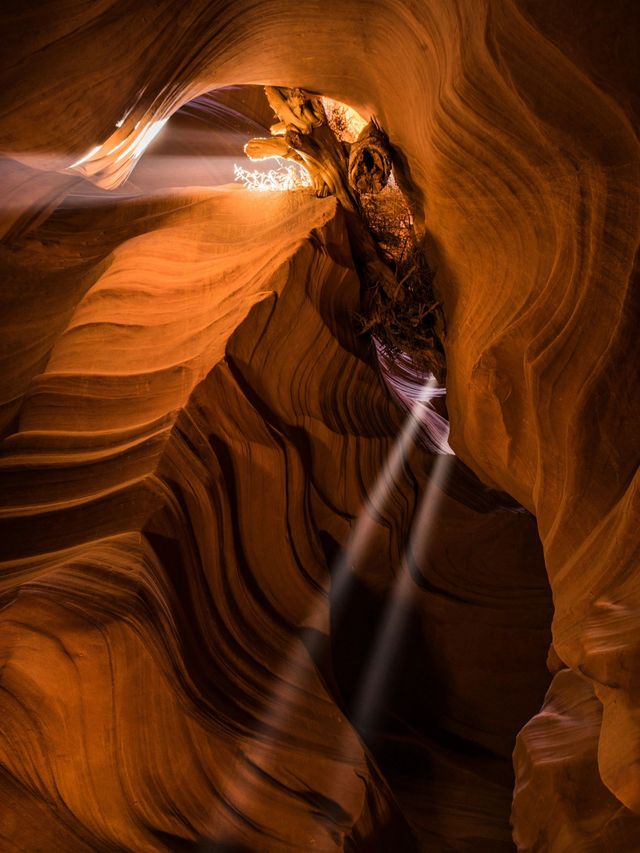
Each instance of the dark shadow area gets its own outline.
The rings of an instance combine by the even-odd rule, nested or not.
[[[534,519],[527,513],[511,514],[487,505],[482,484],[477,502],[463,498],[474,495],[474,476],[463,466],[455,466],[446,491],[464,504],[455,534],[440,526],[433,539],[446,541],[409,567],[414,585],[396,613],[398,628],[392,665],[379,679],[380,691],[374,698],[375,707],[361,708],[363,681],[377,662],[371,659],[394,596],[393,583],[383,592],[368,580],[366,564],[348,567],[348,579],[340,578],[339,598],[331,597],[331,637],[306,635],[305,643],[326,685],[363,740],[394,795],[407,822],[429,850],[512,851],[509,818],[514,779],[511,755],[517,732],[539,710],[550,678],[545,662],[550,640],[551,598]],[[341,565],[341,548],[325,531],[320,535],[328,566]],[[458,552],[467,527],[466,565],[456,564],[455,546],[445,540],[456,539]],[[461,846],[447,847],[453,822],[461,829]],[[505,563],[492,572],[486,565],[501,556]],[[494,544],[483,553],[485,535],[492,535]],[[486,821],[493,827],[488,837],[481,834]],[[520,553],[525,541],[530,553]]]
[[[256,853],[252,849],[244,845],[236,843],[214,842],[203,839],[195,841],[184,839],[169,833],[157,832],[153,834],[161,843],[165,844],[168,850],[175,851],[175,853]]]

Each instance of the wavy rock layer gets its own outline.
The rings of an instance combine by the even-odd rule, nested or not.
[[[178,849],[179,844],[204,838],[250,850],[419,849],[473,849],[479,843],[508,851],[512,739],[541,702],[550,613],[535,525],[528,516],[469,508],[454,495],[468,496],[468,483],[453,471],[441,500],[438,527],[427,540],[421,499],[433,461],[414,446],[410,466],[397,469],[377,510],[361,513],[402,423],[352,325],[360,290],[345,243],[345,227],[334,203],[302,195],[256,196],[212,190],[60,212],[20,244],[24,264],[52,281],[51,259],[83,293],[50,354],[46,370],[30,381],[16,431],[4,441],[1,468],[3,487],[2,782],[8,808],[2,829],[6,849]],[[403,614],[406,630],[402,681],[386,689],[367,751],[353,729],[363,711],[355,696],[393,592],[411,527],[414,567]],[[364,524],[370,529],[363,549],[348,543]]]
[[[617,800],[601,781],[598,771],[597,752],[601,724],[602,708],[588,680],[566,669],[557,673],[546,697],[542,711],[519,734],[515,755],[515,763],[518,771],[513,809],[516,842],[521,850],[570,850],[585,853],[593,851],[633,851],[637,846],[637,817]],[[546,818],[542,828],[538,812],[545,814]]]
[[[638,579],[638,290],[634,276],[638,229],[639,157],[634,62],[635,7],[626,3],[548,5],[532,0],[416,4],[407,2],[291,4],[276,0],[256,4],[192,2],[178,9],[169,0],[149,6],[117,2],[53,5],[45,28],[37,5],[12,10],[6,26],[5,66],[0,85],[1,149],[12,156],[12,205],[3,210],[3,225],[10,239],[37,225],[80,174],[105,187],[115,187],[129,175],[151,131],[185,102],[217,86],[241,83],[299,85],[348,102],[378,117],[398,151],[398,171],[411,176],[416,214],[428,230],[449,328],[447,347],[451,445],[484,480],[512,494],[537,516],[555,607],[553,628],[555,655],[587,680],[603,714],[589,716],[588,739],[600,780],[615,798],[602,804],[614,818],[620,805],[640,813],[638,698],[640,583]],[[204,365],[195,354],[173,371],[164,363],[159,373],[115,396],[108,375],[100,379],[100,401],[93,416],[86,400],[87,381],[66,379],[71,351],[82,350],[80,330],[57,354],[60,375],[44,380],[23,413],[24,423],[54,429],[77,432],[84,418],[106,423],[145,390],[145,408],[127,440],[136,446],[136,430],[171,405]],[[15,342],[24,352],[6,395],[5,420],[15,419],[23,386],[42,363],[85,289],[81,276],[43,296],[53,319],[30,319],[15,296],[11,308],[18,324],[34,330],[33,343]],[[529,783],[516,800],[534,829],[516,827],[517,838],[559,838],[554,813],[524,805],[521,797],[544,798],[549,779],[534,750]],[[102,508],[78,521],[68,508],[42,526],[53,539],[71,524],[90,529]],[[560,849],[569,849],[583,829],[574,817]],[[534,722],[552,741],[559,735],[545,712]],[[148,496],[132,485],[132,518]],[[111,484],[90,506],[108,506]],[[15,529],[32,538],[34,525],[15,522]],[[50,170],[38,176],[20,170],[33,166]],[[624,843],[640,837],[634,821]],[[133,449],[129,478],[139,477]],[[76,401],[66,411],[60,395]]]
[[[256,202],[245,193],[212,192],[176,197],[166,214],[158,203],[138,203],[52,224],[63,264],[107,231],[118,245],[92,269],[95,279],[54,347],[46,370],[31,383],[16,433],[6,440],[2,467],[5,600],[3,638],[3,765],[16,788],[48,808],[50,820],[62,821],[73,840],[54,849],[171,849],[171,839],[206,837],[243,843],[251,849],[334,849],[368,811],[368,790],[374,800],[373,824],[389,819],[388,794],[368,773],[362,747],[326,692],[296,636],[307,621],[326,623],[324,557],[318,544],[311,502],[334,514],[324,497],[326,479],[337,485],[342,515],[354,515],[363,496],[344,477],[339,460],[354,453],[365,483],[373,476],[388,440],[380,425],[394,421],[383,398],[371,400],[366,429],[350,421],[350,388],[369,398],[377,380],[327,327],[322,313],[339,329],[358,285],[352,270],[327,247],[336,241],[333,203],[277,197]],[[17,850],[40,842],[31,822],[4,833]],[[316,242],[302,241],[315,226]]]

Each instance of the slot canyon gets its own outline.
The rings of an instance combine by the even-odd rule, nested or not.
[[[29,853],[216,851],[231,853],[509,853],[637,853],[640,849],[640,293],[636,255],[640,230],[639,7],[634,0],[99,0],[2,1],[0,119],[0,852]],[[410,261],[388,249],[400,232]]]

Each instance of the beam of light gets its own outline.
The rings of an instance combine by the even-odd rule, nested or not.
[[[380,518],[392,496],[416,439],[422,420],[422,409],[439,390],[434,376],[430,376],[417,395],[398,437],[393,444],[371,491],[365,500],[353,530],[331,573],[331,605],[332,617],[337,620],[347,604],[355,579],[353,568],[364,555]],[[245,751],[266,771],[277,764],[278,758],[277,732],[305,692],[312,687],[307,682],[315,671],[313,663],[326,639],[318,630],[305,645],[296,637],[273,679],[273,687],[260,724],[245,741]],[[238,814],[246,814],[251,805],[254,795],[243,788],[237,789],[237,776],[245,772],[243,755],[238,755],[233,766],[229,767],[221,786],[221,796],[226,799],[231,796],[231,788],[236,787],[233,797],[234,808]],[[302,624],[309,626],[321,625],[327,610],[327,599],[322,595]],[[422,501],[420,514],[431,518],[437,488],[431,484],[426,492],[434,497]],[[344,765],[343,770],[337,769],[333,784],[338,785],[338,777],[341,772],[352,774],[351,756],[340,752],[334,759]],[[432,477],[440,483],[444,475],[437,475],[454,457],[442,455],[435,463]],[[426,521],[422,519],[413,530],[424,530]],[[367,692],[372,693],[376,686],[366,684]],[[260,734],[273,733],[261,741]],[[391,634],[393,625],[384,634]],[[376,654],[381,658],[378,648],[376,644]]]
[[[377,519],[382,515],[408,457],[409,452],[415,441],[422,422],[422,413],[432,397],[437,393],[438,388],[435,378],[431,375],[419,391],[413,401],[401,431],[381,469],[373,489],[366,499],[349,540],[342,551],[332,575],[332,595],[338,608],[348,597],[345,593],[348,582],[353,577],[349,570],[363,555],[377,523]],[[340,617],[340,610],[336,609],[336,617]]]
[[[113,166],[129,156],[132,161],[137,161],[145,150],[161,131],[170,118],[165,118],[151,122],[138,132],[141,121],[137,122],[132,131],[122,141],[112,144],[114,133],[104,142],[94,147],[82,157],[68,167],[67,171],[74,170],[79,172],[86,177],[95,177],[104,172],[109,173]],[[108,160],[103,162],[121,148],[123,149],[112,163]],[[122,182],[133,166],[133,162],[129,169],[122,172],[122,177],[116,183]]]
[[[134,158],[139,158],[152,141],[153,141],[168,121],[168,117],[151,123],[137,136],[133,140],[118,156],[115,162],[118,162],[130,154]]]
[[[412,599],[416,588],[409,566],[420,564],[426,555],[443,493],[442,488],[451,467],[453,456],[448,454],[438,456],[431,472],[428,484],[413,526],[403,562],[386,606],[374,646],[359,686],[353,708],[352,721],[356,729],[365,736],[373,731],[382,703],[386,696],[394,663],[403,642]]]
[[[312,180],[306,169],[297,163],[289,163],[279,158],[269,158],[276,160],[279,164],[277,168],[273,168],[267,171],[262,171],[258,169],[248,170],[236,164],[234,166],[234,172],[235,180],[241,183],[250,191],[265,192],[279,192],[293,190],[312,186]]]

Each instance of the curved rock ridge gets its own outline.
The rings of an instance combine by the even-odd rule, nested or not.
[[[560,660],[588,679],[603,710],[597,749],[598,775],[620,804],[640,812],[638,694],[640,588],[637,574],[639,377],[637,265],[640,169],[634,39],[638,24],[635,4],[562,4],[562,10],[536,0],[341,2],[293,5],[281,1],[216,3],[193,1],[178,9],[167,1],[148,6],[109,1],[92,7],[77,3],[50,6],[50,27],[39,27],[37,5],[13,10],[7,20],[4,68],[0,77],[0,149],[20,163],[62,172],[56,179],[31,176],[14,184],[23,219],[37,222],[54,204],[52,198],[81,174],[109,188],[127,178],[152,130],[190,99],[221,85],[248,83],[301,86],[354,105],[365,116],[375,114],[397,150],[399,180],[410,176],[416,219],[427,230],[448,326],[447,353],[451,446],[486,483],[509,493],[536,516],[554,599],[553,643]],[[24,382],[39,369],[55,335],[43,325],[37,334],[51,339],[24,350],[31,367],[12,380],[5,419],[15,418]],[[70,316],[76,295],[50,298],[52,314]],[[547,813],[522,807],[517,810],[545,824]],[[535,725],[550,726],[552,717],[543,713]]]
[[[29,387],[17,430],[3,446],[3,708],[2,764],[16,788],[47,807],[48,820],[64,824],[73,839],[69,849],[173,849],[171,839],[213,838],[247,845],[249,849],[336,850],[360,819],[384,823],[393,811],[385,786],[371,775],[356,736],[327,694],[296,635],[307,619],[326,623],[325,563],[313,532],[311,499],[324,506],[327,477],[342,509],[334,522],[340,527],[357,513],[362,496],[356,480],[345,481],[340,461],[353,456],[365,483],[375,474],[394,417],[372,371],[355,355],[345,313],[359,286],[346,256],[337,258],[335,203],[287,196],[256,199],[244,192],[186,193],[166,208],[149,202],[96,212],[80,233],[77,218],[47,225],[71,254],[109,226],[117,247],[94,267],[95,278],[53,349],[47,368]],[[368,414],[365,425],[348,405],[350,387],[357,390]],[[260,359],[270,360],[269,389],[255,388]],[[316,474],[310,482],[302,462],[310,453]],[[5,839],[20,850],[20,827]],[[256,563],[268,570],[257,578]]]
[[[78,301],[92,282],[93,268],[98,258],[107,258],[120,235],[96,231],[86,244],[74,246],[71,252],[55,253],[62,236],[48,225],[39,242],[27,238],[53,214],[67,217],[73,210],[75,227],[84,228],[84,211],[97,207],[112,208],[115,199],[136,199],[141,203],[170,188],[227,184],[233,177],[233,162],[244,157],[243,144],[257,132],[263,132],[271,113],[262,87],[232,87],[206,95],[187,105],[177,113],[161,137],[153,142],[136,170],[134,182],[130,180],[117,190],[103,190],[83,179],[35,169],[5,157],[0,157],[0,179],[5,193],[0,211],[0,263],[4,272],[1,288],[3,311],[0,321],[0,335],[5,345],[0,352],[0,435],[14,428],[24,389],[30,378],[45,366],[52,347]],[[146,228],[141,217],[139,228]]]
[[[250,850],[473,849],[479,843],[510,850],[508,818],[511,789],[510,754],[516,732],[538,707],[547,681],[544,670],[550,613],[543,566],[532,518],[469,508],[455,499],[455,478],[440,495],[440,522],[427,552],[423,534],[413,534],[413,569],[406,615],[411,653],[402,655],[406,676],[379,705],[380,725],[366,746],[352,727],[363,713],[353,698],[402,566],[409,530],[424,527],[423,497],[434,462],[417,443],[386,488],[383,503],[364,512],[404,418],[375,370],[374,353],[353,331],[360,295],[339,207],[303,194],[257,196],[228,190],[192,191],[60,212],[22,240],[20,251],[32,271],[56,264],[83,294],[59,334],[44,371],[29,383],[16,429],[2,444],[2,655],[1,834],[6,849],[172,850],[201,838]],[[348,545],[364,516],[369,533],[360,551]],[[514,690],[514,702],[501,701],[504,689]]]
[[[601,724],[602,706],[595,695],[589,680],[563,668],[555,676],[540,713],[520,731],[515,752],[515,764],[517,769],[516,790],[513,807],[513,818],[518,849],[528,851],[546,850],[591,853],[598,851],[617,851],[629,853],[637,848],[638,817],[617,800],[601,781],[598,770],[598,742]]]

